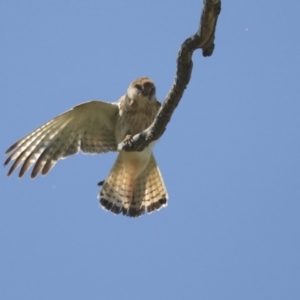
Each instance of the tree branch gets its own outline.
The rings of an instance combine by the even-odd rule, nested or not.
[[[129,139],[127,139],[120,143],[118,148],[127,151],[141,151],[152,142],[160,138],[164,132],[168,123],[184,92],[190,80],[193,66],[192,57],[194,50],[202,48],[202,55],[205,57],[212,55],[214,48],[215,33],[218,16],[221,10],[221,0],[204,0],[200,24],[197,33],[185,40],[182,44],[177,57],[177,71],[175,80],[154,121],[147,129]]]

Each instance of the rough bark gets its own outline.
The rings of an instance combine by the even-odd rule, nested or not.
[[[119,149],[123,149],[127,151],[141,151],[152,142],[160,138],[164,132],[168,123],[184,92],[190,80],[193,66],[192,57],[194,51],[201,48],[203,57],[211,56],[214,49],[214,45],[215,33],[218,16],[221,10],[221,0],[204,0],[201,18],[199,27],[196,33],[184,41],[179,51],[177,59],[177,73],[173,84],[156,117],[152,124],[144,131],[123,142],[119,145]]]

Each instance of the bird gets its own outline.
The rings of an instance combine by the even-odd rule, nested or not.
[[[141,152],[128,152],[117,147],[124,141],[139,133],[150,126],[161,106],[156,97],[156,88],[154,82],[149,77],[142,77],[131,82],[126,93],[116,102],[106,102],[94,100],[80,104],[44,124],[15,143],[4,153],[9,155],[4,164],[5,166],[13,162],[7,174],[9,176],[21,165],[19,175],[20,179],[32,165],[31,178],[35,178],[39,173],[46,175],[60,159],[76,154],[80,151],[86,154],[99,154],[111,151],[118,152],[116,160],[106,179],[100,183],[101,187],[98,196],[101,207],[115,214],[122,214],[129,217],[138,217],[146,213],[151,213],[167,206],[168,194],[162,175],[153,154],[154,141]]]

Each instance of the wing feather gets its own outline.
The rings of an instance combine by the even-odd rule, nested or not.
[[[82,152],[92,154],[118,150],[115,135],[115,129],[116,119],[118,115],[118,106],[114,103],[107,103],[99,101],[92,101],[81,104],[51,120],[35,130],[11,146],[5,153],[10,155],[6,160],[4,165],[8,165],[11,161],[15,161],[10,168],[7,175],[11,175],[16,168],[22,164],[19,174],[21,178],[31,166],[35,165],[30,176],[33,178],[41,172],[43,176],[49,172],[58,160],[77,153],[81,150]]]

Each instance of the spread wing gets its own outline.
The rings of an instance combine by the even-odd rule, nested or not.
[[[10,161],[14,161],[8,172],[8,176],[21,164],[23,164],[19,173],[19,177],[22,177],[27,170],[35,163],[31,176],[33,178],[40,172],[44,175],[48,173],[58,160],[77,153],[81,150],[83,153],[99,153],[118,150],[115,138],[115,126],[119,108],[116,104],[97,101],[90,101],[92,102],[83,103],[60,115],[38,128],[11,146],[6,152],[6,154],[12,152],[3,165],[7,165]]]

